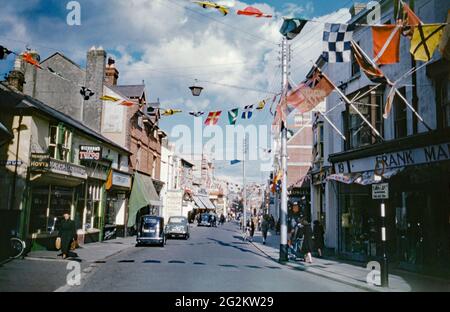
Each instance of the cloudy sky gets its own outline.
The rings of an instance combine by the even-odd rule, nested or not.
[[[119,84],[136,84],[145,81],[148,99],[155,102],[158,97],[164,108],[182,109],[184,113],[162,119],[160,126],[171,136],[182,125],[194,130],[194,119],[186,113],[191,110],[223,111],[219,124],[225,135],[225,127],[228,123],[227,110],[257,103],[264,98],[272,98],[274,93],[280,91],[279,45],[281,38],[279,31],[283,17],[301,17],[318,21],[309,23],[300,35],[291,42],[292,48],[291,79],[295,82],[302,80],[314,61],[321,53],[322,22],[342,22],[349,19],[348,8],[353,1],[337,0],[307,0],[246,2],[230,0],[216,2],[232,7],[229,15],[223,16],[216,10],[204,9],[188,0],[80,0],[81,10],[81,26],[69,26],[66,22],[68,0],[18,0],[0,2],[0,44],[18,52],[31,48],[39,52],[42,59],[58,51],[84,67],[86,51],[92,46],[102,46],[115,60],[120,73]],[[255,112],[250,120],[238,119],[238,124],[270,127],[272,119],[268,107],[263,112]],[[249,5],[256,7],[265,13],[272,14],[273,18],[258,18],[236,15],[235,10],[242,9]],[[241,166],[230,167],[225,161],[217,161],[218,175],[233,177],[240,176]],[[267,179],[268,174],[260,172],[260,161],[250,161],[248,173],[251,180]],[[0,74],[2,78],[11,69],[13,61],[12,56],[6,61],[0,61]],[[195,81],[205,89],[200,97],[193,97],[188,88]],[[227,142],[224,137],[224,146],[217,148],[222,152],[226,147]],[[209,140],[203,133],[203,144]],[[263,143],[257,144],[264,147],[271,143]],[[259,156],[264,157],[262,149]],[[178,139],[172,136],[174,143]]]

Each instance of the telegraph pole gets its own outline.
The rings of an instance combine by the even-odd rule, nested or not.
[[[247,145],[246,140],[246,136],[244,136],[244,140],[243,147],[244,148],[243,153],[243,231],[245,234],[246,230],[246,226],[247,222],[246,218],[247,204],[246,183],[246,177],[245,162]]]
[[[279,262],[284,262],[288,261],[287,228],[287,129],[286,124],[287,120],[282,119],[281,124],[281,167],[282,173],[281,200],[280,223],[280,249]],[[288,61],[289,45],[286,38],[283,36],[282,45],[282,51],[281,55],[282,65],[282,83],[281,87],[282,97],[282,101],[284,101],[283,96],[284,98],[288,83]]]

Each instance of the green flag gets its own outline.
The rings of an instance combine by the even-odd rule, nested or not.
[[[230,124],[231,125],[235,125],[236,122],[238,117],[238,108],[234,108],[236,109],[233,109],[229,111],[228,112],[228,116]]]

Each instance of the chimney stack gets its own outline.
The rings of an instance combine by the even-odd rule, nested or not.
[[[16,56],[16,57],[13,69],[8,75],[7,78],[8,85],[12,88],[20,92],[23,92],[25,82],[24,65],[22,61],[22,54],[18,56]]]
[[[94,92],[94,95],[89,98],[89,100],[85,100],[83,104],[84,111],[82,115],[84,124],[96,131],[101,132],[101,126],[102,102],[99,98],[103,95],[103,88],[105,76],[106,60],[106,51],[101,47],[97,48],[93,47],[87,52],[86,77],[85,87]]]
[[[115,64],[115,60],[109,56],[105,71],[105,83],[109,85],[116,86],[117,84],[118,79],[119,75],[119,71],[116,69]]]
[[[367,7],[365,3],[355,2],[353,6],[350,9],[350,13],[352,18],[357,15],[362,11],[366,9],[366,7]]]

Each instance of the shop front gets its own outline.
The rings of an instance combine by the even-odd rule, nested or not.
[[[30,175],[29,183],[31,199],[28,220],[28,237],[32,240],[32,249],[54,249],[54,241],[57,236],[57,226],[64,213],[70,213],[73,219],[75,215],[77,204],[80,199],[80,190],[87,181],[88,175],[85,167],[53,159],[47,154],[31,154]]]
[[[381,200],[373,199],[372,185],[383,182],[389,185],[388,198],[384,200],[386,208],[387,243],[389,260],[394,266],[413,271],[434,274],[450,274],[450,143],[448,137],[429,134],[403,139],[401,144],[388,142],[379,147],[373,147],[369,150],[370,154],[361,152],[330,155],[336,173],[329,176],[328,180],[334,180],[338,189],[339,243],[339,254],[343,257],[361,261],[366,261],[381,256],[380,243],[381,238],[380,209]],[[354,158],[359,154],[365,157]]]
[[[105,220],[104,235],[104,239],[108,239],[116,237],[122,237],[126,236],[126,229],[125,224],[126,224],[128,200],[131,188],[132,178],[131,174],[112,169],[108,178],[106,185],[107,194],[106,195]]]

